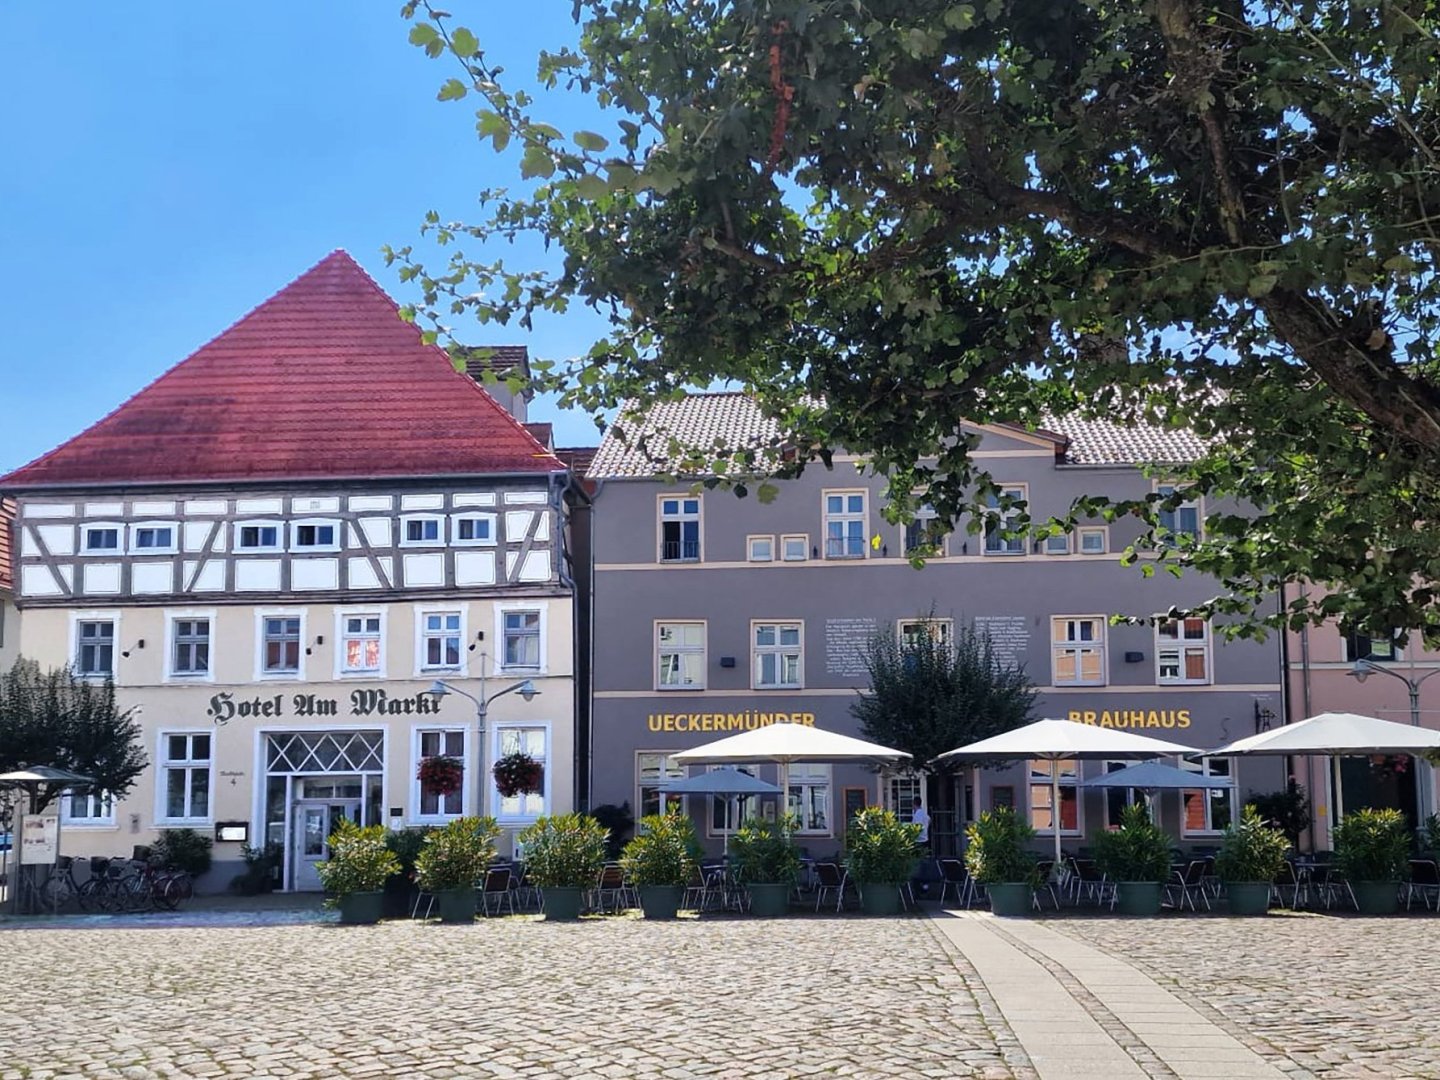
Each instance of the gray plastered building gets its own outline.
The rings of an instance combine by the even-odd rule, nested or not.
[[[777,434],[744,395],[713,392],[659,405],[624,437],[609,433],[588,472],[595,495],[594,551],[593,724],[590,739],[590,805],[629,803],[637,816],[658,808],[657,781],[684,775],[667,755],[736,732],[785,718],[859,736],[849,705],[868,683],[860,657],[874,633],[944,633],[972,619],[990,633],[998,655],[1021,661],[1040,691],[1035,713],[1135,731],[1204,749],[1253,732],[1283,716],[1280,643],[1221,640],[1205,622],[1111,626],[1111,614],[1147,616],[1213,596],[1216,583],[1196,574],[1146,576],[1119,560],[1139,523],[1087,522],[1063,542],[1019,542],[958,526],[919,571],[908,561],[906,530],[883,521],[883,480],[862,474],[847,455],[786,482],[772,503],[655,479],[668,435],[691,447],[770,444]],[[1080,493],[1131,496],[1155,490],[1141,462],[1184,460],[1200,450],[1190,434],[1056,420],[1049,431],[981,427],[978,455],[1002,487],[1019,490],[1035,520],[1063,513]],[[806,767],[782,778],[776,766],[762,765],[757,774],[787,789],[790,809],[801,812],[807,848],[822,855],[843,847],[846,815],[863,802],[907,810],[918,793],[930,804],[938,850],[950,849],[967,816],[996,805],[1012,803],[1049,836],[1049,776],[1044,763],[1024,763],[936,781],[849,767]],[[1232,791],[1167,793],[1160,800],[1164,825],[1185,844],[1212,843],[1247,791],[1272,791],[1284,785],[1283,765],[1275,761],[1244,762]],[[1130,794],[1076,793],[1074,772],[1062,768],[1062,833],[1073,846],[1110,819]],[[693,801],[689,807],[709,848],[720,847],[724,815]],[[1199,506],[1177,512],[1182,529],[1204,518]],[[780,808],[761,799],[748,812],[771,815]],[[1208,760],[1197,767],[1225,773],[1228,763]],[[1081,777],[1109,766],[1083,762]]]

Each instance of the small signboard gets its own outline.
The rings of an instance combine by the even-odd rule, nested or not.
[[[58,817],[45,815],[23,815],[21,822],[20,845],[20,865],[54,865],[58,856]]]

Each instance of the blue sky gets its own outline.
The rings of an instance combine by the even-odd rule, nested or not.
[[[423,214],[433,207],[445,218],[474,218],[478,190],[514,181],[512,165],[474,140],[473,102],[438,103],[434,92],[454,69],[408,45],[398,0],[247,0],[242,4],[88,4],[67,8],[63,19],[47,4],[0,4],[0,316],[0,475],[75,435],[336,247],[346,249],[399,301],[416,299],[378,254],[382,245],[416,243]],[[528,83],[539,48],[573,39],[569,0],[522,4],[459,0],[448,9],[478,33],[491,59]],[[565,357],[586,349],[601,328],[596,317],[582,311],[541,323],[528,335],[517,328],[462,326],[457,336],[472,343],[525,343],[538,356]],[[555,420],[560,444],[594,443],[598,438],[590,419],[539,402],[530,418]],[[561,97],[542,108],[544,117],[566,130],[596,125],[584,102]],[[531,264],[545,257],[534,250],[516,254]]]

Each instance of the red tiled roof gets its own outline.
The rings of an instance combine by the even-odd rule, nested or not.
[[[12,532],[15,513],[15,503],[10,500],[0,499],[0,590],[13,591],[14,585],[12,562]]]
[[[80,435],[0,480],[8,488],[324,478],[418,477],[555,472],[565,467],[471,379],[456,371],[443,349],[422,342],[420,329],[400,318],[397,305],[346,252],[336,251]]]

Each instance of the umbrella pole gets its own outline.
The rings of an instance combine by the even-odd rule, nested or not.
[[[1052,826],[1054,834],[1054,849],[1055,861],[1051,876],[1059,872],[1062,862],[1061,829],[1059,770],[1059,758],[1054,758],[1051,762],[1052,770]]]

